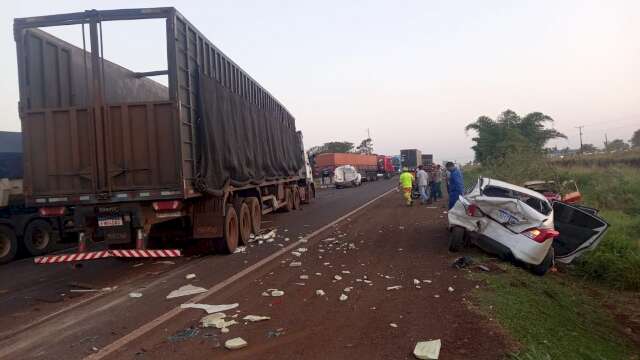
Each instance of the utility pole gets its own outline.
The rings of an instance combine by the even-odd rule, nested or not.
[[[583,141],[582,134],[583,136],[582,130],[584,126],[582,125],[575,128],[579,129],[580,143],[580,154],[584,153],[583,152]]]
[[[608,152],[608,140],[607,133],[605,133],[605,143],[604,141],[605,148],[604,150]]]

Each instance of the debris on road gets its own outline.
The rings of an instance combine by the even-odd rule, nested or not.
[[[334,279],[338,281],[341,280],[342,280],[342,277],[340,275],[336,275],[335,274]]]
[[[298,267],[302,266],[302,263],[300,262],[292,262],[288,265],[291,267]]]
[[[439,354],[441,346],[441,339],[436,339],[438,340],[424,341],[418,342],[415,347],[413,353],[416,358],[424,360],[435,360],[439,358]]]
[[[394,286],[390,286],[385,289],[387,290],[398,290],[402,288],[402,286],[400,285],[396,285]]]
[[[464,256],[457,259],[456,259],[452,266],[458,269],[461,269],[466,267],[472,265],[474,261],[472,260],[474,259],[469,256]]]
[[[272,292],[271,290],[270,296],[275,297],[279,297],[284,295],[285,294],[284,291],[280,290],[273,290]]]
[[[413,279],[413,280],[414,285],[419,285],[421,284],[420,280],[416,279]]]
[[[305,274],[301,275],[298,277],[302,280],[306,280],[310,278],[309,277],[308,275],[303,275]]]
[[[291,255],[298,257],[300,257],[302,254],[300,252],[294,251],[290,253],[293,254]]]
[[[351,292],[353,289],[353,287],[347,287],[342,290],[345,292]]]
[[[197,287],[190,284],[181,287],[177,290],[173,290],[166,298],[169,299],[201,293],[207,291],[207,289],[201,287]]]
[[[129,295],[130,298],[140,298],[144,295],[142,293],[138,292],[130,292]]]
[[[320,296],[324,296],[325,294],[325,292],[323,290],[319,289],[317,290],[316,291],[316,295]]]
[[[106,287],[98,289],[70,289],[69,292],[76,293],[96,292],[110,292],[118,288],[115,286],[113,287]]]
[[[397,328],[398,326],[398,325],[394,323],[390,323],[389,325],[394,328]]]
[[[226,348],[230,350],[235,350],[243,348],[247,346],[248,344],[245,340],[239,337],[231,339],[230,339],[225,342],[225,348]]]
[[[432,283],[432,280],[421,280],[425,283],[430,284]]]
[[[343,270],[342,272],[341,270],[342,274],[351,274],[351,272],[347,270]]]
[[[243,317],[243,320],[251,322],[258,322],[271,319],[270,317],[266,316],[250,315],[246,315],[248,316]]]
[[[144,263],[138,263],[133,265],[132,264],[132,268],[136,268],[140,266],[144,265]]]
[[[163,260],[165,261],[157,261],[153,263],[155,264],[172,265],[175,265],[175,262],[171,261]]]
[[[185,329],[178,332],[173,335],[169,336],[168,339],[171,342],[183,341],[193,337],[197,335],[199,333],[199,329],[192,327]]]
[[[196,278],[196,274],[190,273],[191,274],[187,274],[185,277],[185,279],[189,280],[192,279]]]
[[[449,292],[453,292],[456,290],[454,288],[450,286],[449,288],[448,286],[448,290]]]
[[[279,328],[275,330],[272,330],[268,331],[267,335],[269,338],[273,337],[277,337],[285,333],[283,328]]]
[[[233,309],[240,305],[237,303],[230,304],[214,305],[204,304],[190,303],[185,304],[181,304],[181,308],[184,309],[191,308],[196,309],[200,309],[205,311],[209,314],[218,313]]]
[[[348,298],[348,296],[344,294],[341,294],[341,296],[339,298],[340,301],[346,301]]]
[[[490,271],[490,268],[485,265],[480,264],[476,266],[483,271],[488,272]]]
[[[246,246],[238,246],[234,252],[235,253],[246,253]]]
[[[206,316],[201,319],[200,322],[204,328],[209,327],[216,327],[216,324],[220,322],[220,320],[225,321],[223,320],[226,316],[226,314],[222,312],[217,312],[219,313],[214,313]]]

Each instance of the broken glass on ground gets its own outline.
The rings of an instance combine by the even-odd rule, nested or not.
[[[190,284],[181,287],[178,289],[171,292],[166,298],[169,299],[201,293],[207,291],[207,289],[201,287],[197,287]]]

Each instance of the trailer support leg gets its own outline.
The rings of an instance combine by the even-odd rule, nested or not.
[[[85,232],[80,232],[78,235],[78,252],[81,253],[87,252],[87,240],[85,234]]]
[[[141,250],[145,250],[147,247],[147,237],[144,232],[142,228],[138,228],[136,232],[136,249]]]

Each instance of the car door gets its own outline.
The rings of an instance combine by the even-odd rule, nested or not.
[[[580,207],[561,202],[553,202],[554,216],[554,224],[555,228],[560,234],[553,242],[556,260],[565,263],[569,263],[574,259],[582,254],[586,251],[594,249],[602,239],[609,226],[607,222],[595,214],[593,209]]]

